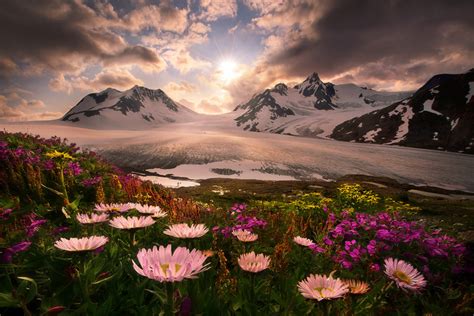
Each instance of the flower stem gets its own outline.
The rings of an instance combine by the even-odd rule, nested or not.
[[[257,315],[257,305],[255,293],[255,273],[251,273],[251,279],[250,292],[251,298],[250,296],[251,310],[251,315]]]
[[[65,182],[64,173],[64,166],[62,162],[61,162],[59,170],[60,172],[59,174],[61,187],[63,192],[62,191],[65,205],[67,205],[69,204],[69,200],[67,191]]]
[[[166,282],[167,302],[166,306],[165,307],[165,316],[170,316],[174,315],[174,299],[173,294],[174,296],[173,282]]]

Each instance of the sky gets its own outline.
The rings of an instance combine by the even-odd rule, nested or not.
[[[176,101],[200,113],[215,114],[228,112],[255,94],[279,82],[293,84],[301,81],[316,71],[324,82],[353,83],[381,90],[394,91],[415,90],[433,75],[440,73],[462,73],[474,67],[474,1],[470,0],[293,0],[289,1],[271,0],[116,0],[112,1],[94,0],[1,0],[0,5],[0,120],[18,121],[55,119],[60,117],[86,95],[110,87],[124,91],[136,85],[163,90]]]

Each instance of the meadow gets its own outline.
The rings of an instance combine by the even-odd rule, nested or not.
[[[454,229],[441,229],[427,225],[417,217],[421,209],[395,197],[376,193],[359,184],[339,183],[330,194],[309,192],[271,198],[267,195],[251,195],[240,201],[221,200],[217,203],[196,196],[192,198],[139,179],[110,164],[94,153],[57,138],[44,139],[37,136],[2,132],[0,140],[0,314],[11,315],[332,315],[455,315],[473,313],[472,268],[469,264],[470,252],[468,245],[459,240]]]

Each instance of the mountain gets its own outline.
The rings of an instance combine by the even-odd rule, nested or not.
[[[346,121],[335,127],[331,137],[338,140],[357,142],[364,142],[384,144],[395,144],[405,146],[454,151],[474,154],[474,68],[463,74],[441,74],[433,77],[410,97],[386,107]]]
[[[322,82],[317,73],[313,73],[302,82],[293,87],[289,87],[283,83],[279,83],[272,88],[255,95],[246,103],[240,105],[235,108],[237,126],[250,131],[261,131],[306,136],[328,136],[336,125],[350,118],[369,112],[375,108],[386,106],[409,96],[412,92],[380,92],[351,84],[336,85]]]
[[[76,126],[103,129],[121,129],[125,128],[138,129],[143,129],[166,123],[191,121],[201,116],[184,106],[174,101],[169,97],[160,89],[154,90],[138,86],[123,92],[110,88],[97,93],[90,94],[83,98],[80,102],[64,115],[62,121],[70,122]]]

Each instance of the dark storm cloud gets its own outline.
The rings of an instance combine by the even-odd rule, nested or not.
[[[162,67],[163,63],[154,51],[144,47],[136,46],[128,46],[121,36],[112,32],[107,28],[114,22],[99,16],[91,9],[80,2],[69,1],[49,0],[27,1],[3,0],[0,7],[0,59],[15,61],[22,64],[29,64],[33,70],[71,71],[80,70],[82,65],[88,62],[123,63],[135,63],[149,67]]]
[[[341,0],[326,2],[323,15],[301,30],[288,32],[286,39],[288,46],[271,51],[266,59],[268,64],[282,67],[287,75],[306,75],[309,69],[319,71],[324,77],[331,77],[358,67],[357,73],[368,78],[386,80],[403,76],[420,77],[432,75],[439,71],[465,71],[472,67],[474,56],[474,0],[460,0],[448,1],[442,0],[396,1],[364,0],[358,1]],[[312,10],[319,10],[316,5]]]

